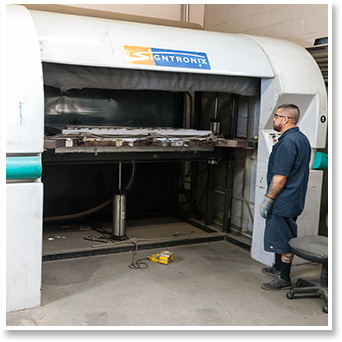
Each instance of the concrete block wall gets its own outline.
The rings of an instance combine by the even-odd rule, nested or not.
[[[240,33],[281,38],[294,41],[304,47],[308,47],[313,46],[315,39],[328,36],[328,4],[228,4],[206,4],[204,15],[204,29],[211,31],[231,33]]]

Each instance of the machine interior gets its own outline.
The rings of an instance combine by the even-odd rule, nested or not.
[[[124,194],[126,198],[125,209],[125,232],[128,237],[119,243],[128,242],[137,225],[141,233],[155,225],[155,230],[149,233],[149,239],[157,241],[161,238],[171,241],[180,236],[188,238],[205,235],[212,238],[230,232],[249,238],[252,236],[259,113],[260,79],[191,74],[145,72],[141,75],[130,71],[43,63],[45,103],[45,140],[42,179],[44,186],[44,227],[43,258],[49,259],[59,258],[71,251],[76,253],[95,252],[95,247],[119,245],[112,238],[114,217],[113,200],[115,194]],[[209,91],[210,85],[216,82],[222,91]],[[141,84],[127,80],[126,76],[139,80]]]

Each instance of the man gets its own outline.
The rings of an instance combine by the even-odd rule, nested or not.
[[[298,216],[302,213],[304,206],[309,173],[309,167],[311,147],[307,137],[301,132],[297,126],[300,115],[300,110],[295,104],[284,104],[279,107],[274,115],[273,122],[273,128],[282,134],[273,148],[268,163],[267,180],[268,188],[260,207],[260,213],[262,217],[266,219],[266,223],[264,239],[264,250],[275,253],[275,262],[272,267],[266,267],[262,269],[263,273],[275,277],[270,283],[261,284],[264,290],[274,290],[287,289],[291,288],[291,284],[290,273],[293,255],[288,244],[289,240],[297,236],[297,226],[296,221]]]

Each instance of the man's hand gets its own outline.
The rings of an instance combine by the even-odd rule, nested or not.
[[[275,200],[278,196],[282,190],[286,183],[287,179],[287,177],[282,175],[273,175],[272,179],[266,194],[263,200],[260,205],[259,210],[261,215],[265,220],[267,216],[267,212],[272,211],[272,208]]]
[[[264,197],[264,198],[260,205],[259,209],[261,217],[262,216],[265,220],[267,216],[267,214],[270,210],[271,212],[275,200],[269,197],[265,196]]]

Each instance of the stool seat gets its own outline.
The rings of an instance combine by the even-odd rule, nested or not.
[[[323,312],[328,313],[328,298],[327,294],[328,276],[328,238],[323,236],[308,236],[306,237],[302,237],[294,238],[289,241],[289,246],[294,254],[306,260],[322,264],[322,269],[321,273],[320,284],[313,283],[301,278],[298,279],[296,285],[297,287],[290,290],[286,295],[288,299],[293,299],[296,294],[307,294],[321,297],[324,301]]]
[[[321,236],[309,236],[303,237],[294,238],[289,241],[289,245],[294,254],[298,255],[300,257],[313,262],[324,263],[328,263],[328,241],[327,237]]]

